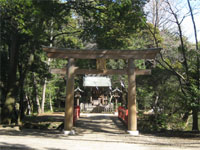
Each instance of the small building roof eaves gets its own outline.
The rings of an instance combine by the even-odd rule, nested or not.
[[[112,92],[112,93],[117,92],[123,93],[122,92],[122,91],[117,88],[115,88]]]

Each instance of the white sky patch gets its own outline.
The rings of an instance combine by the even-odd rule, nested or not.
[[[195,43],[195,37],[193,25],[191,17],[189,11],[189,7],[187,1],[188,0],[177,0],[179,1],[182,8],[181,7],[181,12],[182,16],[186,15],[188,12],[188,16],[184,19],[182,23],[183,35],[187,37],[190,42]],[[198,41],[200,41],[200,0],[190,0],[190,3],[193,10],[193,13],[196,26],[197,32]]]
[[[194,31],[191,17],[187,17],[183,22],[183,25],[182,25],[184,32],[185,36],[189,38],[188,39],[189,41],[194,43],[195,42]],[[198,41],[200,41],[200,15],[196,15],[195,17],[194,15],[195,21],[195,22],[197,30]]]
[[[176,13],[180,21],[181,21],[183,17],[184,19],[181,25],[182,29],[183,35],[187,37],[190,42],[195,43],[194,30],[192,20],[189,11],[187,0],[179,0],[173,1],[175,0],[169,0],[169,1],[173,7],[174,12]],[[165,9],[169,9],[164,0],[159,0],[162,1],[162,4],[160,8],[161,12],[159,12],[161,16],[158,17],[163,19],[160,21],[164,20],[168,20],[167,24],[163,23],[160,27],[161,31],[164,27],[164,29],[168,29],[169,31],[173,32],[177,31],[177,25],[169,20],[175,21],[173,16],[168,13],[167,14]],[[198,35],[197,34],[198,40],[199,42],[200,40],[200,0],[190,0],[190,1],[193,11],[196,27]],[[145,8],[147,12],[150,11],[152,12],[152,3],[148,3]],[[152,22],[152,14],[148,15],[147,20],[150,22]],[[156,0],[150,0],[151,2]],[[184,17],[185,16],[187,17]]]
[[[187,16],[189,17],[185,18],[182,25],[184,33],[185,36],[188,37],[188,40],[193,43],[195,43],[194,30],[192,21],[191,16]],[[197,32],[198,41],[200,41],[200,0],[190,0],[192,8],[193,8],[194,19],[195,21]],[[185,11],[189,11],[189,8],[187,4],[187,0],[182,0],[184,4],[185,2],[186,4],[185,6],[187,10],[184,10],[183,13],[188,13]]]

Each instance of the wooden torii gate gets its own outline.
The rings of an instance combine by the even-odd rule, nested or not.
[[[137,70],[134,64],[134,60],[139,59],[155,59],[156,54],[160,52],[161,48],[157,48],[138,50],[85,50],[69,49],[59,48],[47,47],[42,48],[47,54],[48,58],[68,58],[68,64],[66,69],[54,69],[50,72],[63,74],[67,74],[66,96],[65,107],[64,134],[71,134],[72,129],[73,125],[73,119],[74,97],[74,76],[77,74],[94,74],[109,75],[116,74],[120,75],[124,74],[128,74],[128,113],[129,111],[128,120],[128,132],[132,135],[138,135],[139,133],[137,130],[137,124],[136,101],[136,75],[146,75],[151,73],[151,70]],[[110,68],[109,70],[100,68],[96,69],[80,69],[77,67],[75,67],[75,59],[123,59],[128,60],[128,69],[119,69],[115,70]]]

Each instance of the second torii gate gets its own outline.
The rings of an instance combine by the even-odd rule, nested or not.
[[[141,75],[150,74],[152,70],[137,70],[134,64],[134,60],[139,59],[155,59],[156,54],[160,52],[161,48],[145,49],[141,50],[84,50],[68,49],[60,48],[44,47],[43,49],[47,54],[49,58],[68,58],[68,65],[66,69],[55,69],[51,71],[54,73],[67,74],[66,96],[65,107],[64,134],[70,134],[73,126],[73,119],[74,97],[74,76],[77,74],[97,74],[106,75],[117,74],[121,75],[124,74],[128,74],[128,113],[129,111],[128,120],[128,132],[132,135],[138,135],[137,126],[136,100],[136,75]],[[75,67],[75,59],[123,59],[128,60],[128,69],[120,69],[114,70],[112,69],[108,70],[104,68],[90,69],[80,69],[77,67]]]

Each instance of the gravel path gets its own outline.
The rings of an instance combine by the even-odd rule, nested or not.
[[[159,136],[154,135],[140,134],[139,136],[135,137],[129,135],[125,132],[125,128],[115,115],[89,114],[83,114],[79,120],[78,120],[74,129],[76,132],[76,134],[71,136],[66,136],[55,130],[44,131],[40,130],[32,130],[28,129],[20,131],[16,129],[6,128],[0,128],[0,150],[113,150],[150,150],[200,150],[200,138],[188,138],[166,137]]]

